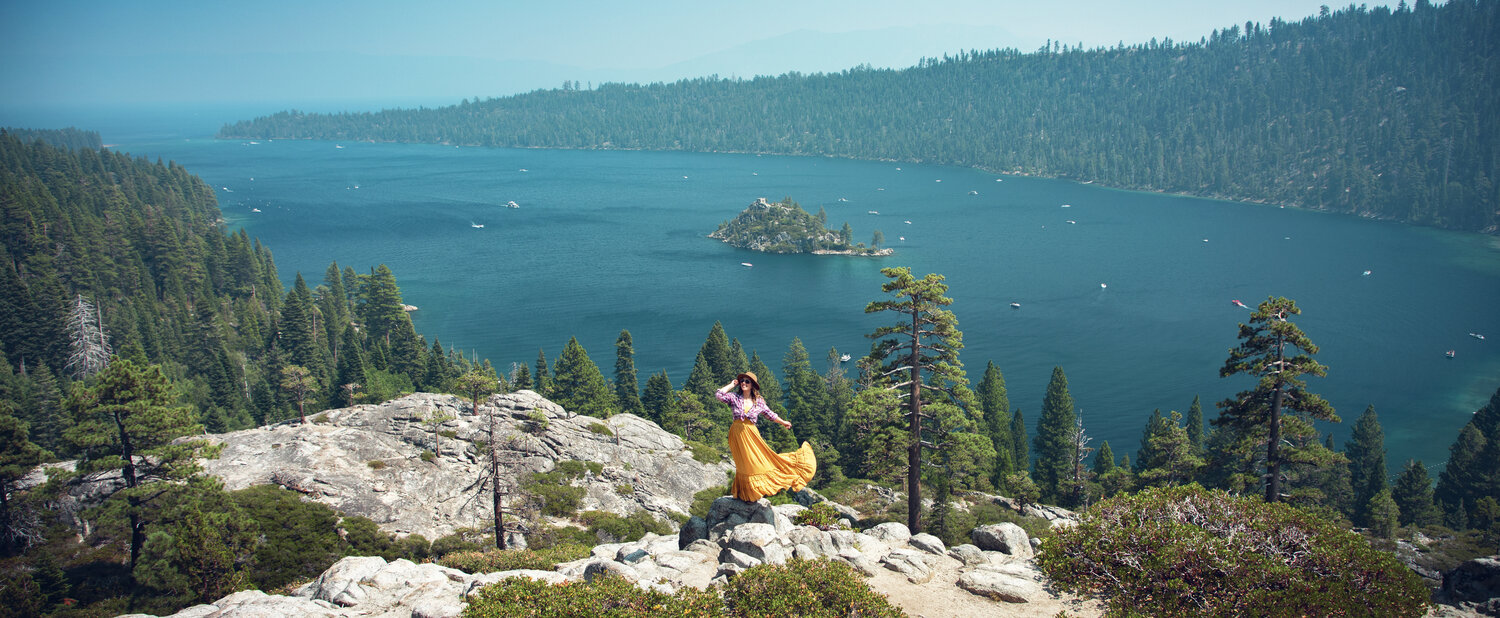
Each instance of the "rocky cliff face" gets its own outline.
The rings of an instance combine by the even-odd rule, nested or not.
[[[729,463],[704,464],[695,460],[680,438],[639,417],[626,414],[604,419],[574,415],[529,390],[489,397],[474,415],[468,401],[454,396],[419,393],[384,403],[329,410],[309,417],[309,424],[287,423],[213,436],[224,447],[219,459],[204,461],[207,472],[223,479],[230,490],[274,482],[350,515],[367,516],[391,532],[420,534],[432,540],[464,527],[481,527],[490,516],[488,498],[468,489],[481,474],[485,460],[475,444],[487,441],[490,418],[495,418],[497,435],[513,440],[517,453],[516,474],[550,471],[559,461],[574,460],[602,463],[600,474],[587,473],[575,483],[587,490],[579,508],[628,514],[642,509],[657,514],[686,513],[696,492],[725,482]],[[439,415],[455,417],[437,426],[452,437],[438,437],[442,451],[426,462],[422,452],[435,450],[433,424],[423,420]]]

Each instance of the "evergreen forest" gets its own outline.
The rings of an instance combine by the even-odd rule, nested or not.
[[[389,141],[511,147],[725,151],[844,157],[966,166],[1007,173],[1067,178],[1124,188],[1273,203],[1460,230],[1494,232],[1500,221],[1500,115],[1495,114],[1500,82],[1500,1],[1454,0],[1438,5],[1402,1],[1396,8],[1352,6],[1298,21],[1234,24],[1194,41],[1164,40],[1089,50],[1057,40],[1029,53],[1011,49],[965,51],[900,70],[857,67],[838,73],[724,78],[714,76],[668,83],[580,86],[570,81],[562,88],[499,98],[467,99],[454,106],[360,113],[308,114],[293,110],[224,126],[219,137]]]

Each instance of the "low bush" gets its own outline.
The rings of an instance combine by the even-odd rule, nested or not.
[[[698,441],[688,440],[684,444],[692,451],[693,457],[697,462],[708,464],[714,464],[719,463],[724,460],[725,451],[713,445]]]
[[[551,584],[527,578],[511,578],[483,588],[462,613],[463,618],[502,618],[525,617],[587,618],[602,616],[625,618],[658,618],[664,616],[678,616],[707,618],[724,616],[723,603],[714,591],[685,587],[673,594],[642,590],[624,579],[610,576],[598,578],[591,582],[576,581],[559,584]]]
[[[425,462],[430,463],[434,461],[436,457],[432,451],[428,450],[424,450],[419,457]]]
[[[617,494],[628,497],[633,495],[635,493],[635,489],[633,485],[628,483],[616,485],[615,489]]]
[[[555,470],[547,473],[533,473],[522,483],[522,490],[542,503],[541,509],[543,514],[558,517],[570,517],[575,514],[582,499],[586,492],[584,488],[571,486],[571,478],[559,471]]]
[[[663,535],[669,534],[672,530],[669,524],[657,520],[646,511],[638,511],[623,517],[614,513],[603,511],[586,511],[579,516],[579,520],[588,527],[588,531],[596,535],[604,542],[625,542],[638,540],[648,533]]]
[[[727,495],[726,487],[720,486],[715,486],[700,491],[695,494],[689,510],[690,515],[706,519],[713,502],[720,497]]]
[[[591,432],[595,434],[607,436],[613,436],[614,432],[605,424],[598,422],[593,422],[587,427]]]
[[[574,460],[558,461],[553,470],[570,481],[582,477],[586,471],[597,477],[602,473],[603,465],[597,462],[589,462]]]
[[[1059,589],[1103,596],[1111,612],[1165,616],[1421,616],[1430,596],[1420,579],[1392,555],[1373,549],[1363,537],[1293,507],[1193,486],[1157,488],[1102,501],[1081,515],[1078,524],[1043,540],[1038,565]]]
[[[564,545],[579,545],[591,547],[599,543],[598,536],[587,529],[568,525],[542,525],[533,528],[530,533],[526,534],[526,539],[529,547],[534,550],[541,550]]]
[[[724,588],[724,599],[729,615],[738,617],[765,616],[797,616],[805,618],[841,618],[856,616],[873,618],[905,616],[904,612],[890,603],[885,596],[870,589],[861,575],[846,563],[823,559],[810,561],[792,560],[783,565],[761,565],[746,570],[730,580]]]
[[[798,513],[794,518],[794,522],[798,525],[811,525],[823,530],[845,529],[845,527],[840,521],[842,515],[829,504],[824,502],[815,504],[807,509]]]
[[[429,549],[430,555],[434,558],[440,558],[451,553],[470,551],[479,551],[494,545],[493,535],[477,528],[462,528],[449,535],[438,538],[432,542]]]
[[[461,551],[448,554],[437,560],[438,564],[472,574],[487,573],[519,569],[554,570],[557,564],[581,559],[590,555],[591,547],[578,544],[565,544],[537,550],[530,549],[520,550],[509,549],[503,550],[492,548],[481,551]]]
[[[370,469],[378,471],[378,470],[382,470],[387,467],[386,461],[378,460],[371,460],[367,462],[367,465]]]

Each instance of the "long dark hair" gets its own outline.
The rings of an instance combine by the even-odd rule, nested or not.
[[[751,396],[750,400],[753,402],[762,400],[761,390],[758,384],[758,381],[755,377],[742,374],[736,377],[736,382],[737,386],[736,391],[737,395],[743,391],[738,386],[744,377],[749,377],[751,382]]]

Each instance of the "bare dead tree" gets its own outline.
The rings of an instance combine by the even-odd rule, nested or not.
[[[490,498],[496,547],[501,550],[507,550],[505,536],[506,526],[505,515],[518,515],[524,511],[526,500],[516,476],[524,454],[523,450],[525,437],[513,434],[501,436],[497,422],[497,410],[489,410],[485,463],[474,483],[465,488],[466,492],[474,492],[462,508],[466,508],[474,499],[487,494]],[[513,529],[521,528],[518,521],[509,525]]]
[[[1087,483],[1090,472],[1083,464],[1087,458],[1095,449],[1086,445],[1093,439],[1086,434],[1083,425],[1081,409],[1076,417],[1076,428],[1071,438],[1075,463],[1073,479],[1076,502],[1083,505],[1086,510],[1088,503]]]
[[[101,325],[97,308],[80,294],[75,299],[68,316],[67,326],[70,339],[71,353],[65,368],[71,371],[74,377],[81,380],[93,376],[106,368],[111,354],[108,338]]]

